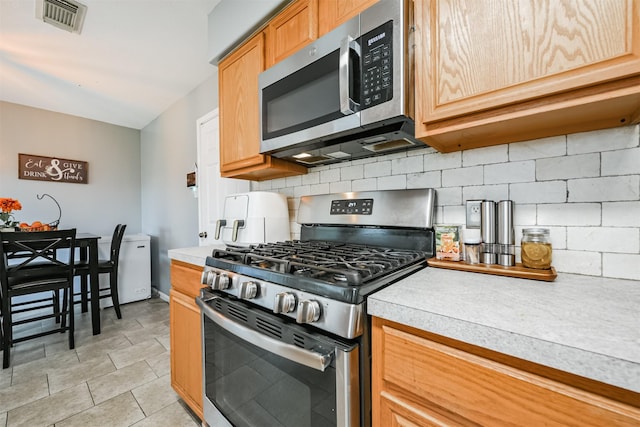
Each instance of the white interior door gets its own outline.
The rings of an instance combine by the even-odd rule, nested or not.
[[[225,178],[220,177],[219,136],[219,119],[218,108],[197,120],[197,155],[198,159],[197,176],[197,184],[199,215],[199,246],[222,244],[221,239],[216,241],[215,236],[216,221],[222,217],[225,197],[230,194],[242,193],[250,191],[250,181]]]

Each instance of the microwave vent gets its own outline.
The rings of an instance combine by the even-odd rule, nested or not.
[[[405,138],[402,139],[382,142],[367,145],[363,145],[363,148],[376,153],[399,149],[416,145],[411,141]]]
[[[36,0],[36,17],[50,24],[59,28],[70,32],[79,34],[81,32],[87,8],[85,5],[71,0]]]

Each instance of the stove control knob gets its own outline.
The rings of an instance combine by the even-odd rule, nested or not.
[[[216,276],[215,272],[211,270],[204,270],[201,277],[201,283],[204,285],[211,286]]]
[[[215,281],[212,285],[212,289],[217,290],[224,290],[228,288],[230,284],[230,279],[228,275],[224,273],[220,273],[217,277]]]
[[[287,292],[283,292],[276,294],[275,299],[273,310],[274,313],[287,313],[291,312],[295,309],[296,303],[296,298],[294,294]]]
[[[319,318],[321,313],[320,304],[318,301],[312,300],[305,300],[300,303],[298,309],[297,313],[296,322],[301,324],[306,323],[311,323],[317,321]]]
[[[259,287],[257,282],[251,281],[241,283],[240,288],[240,298],[245,299],[252,299],[256,297],[258,292]]]

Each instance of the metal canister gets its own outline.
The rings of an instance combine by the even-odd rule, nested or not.
[[[484,200],[481,204],[481,228],[482,246],[480,258],[480,262],[487,264],[497,264],[496,241],[496,205],[494,201]]]
[[[497,252],[498,264],[505,266],[515,266],[515,236],[513,220],[514,208],[514,203],[510,200],[503,200],[498,203],[497,208],[497,238],[498,248]]]

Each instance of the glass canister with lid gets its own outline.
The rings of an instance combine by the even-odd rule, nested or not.
[[[522,264],[524,267],[538,269],[550,269],[552,260],[552,247],[549,235],[549,229],[545,228],[524,228],[521,243],[521,254]]]

